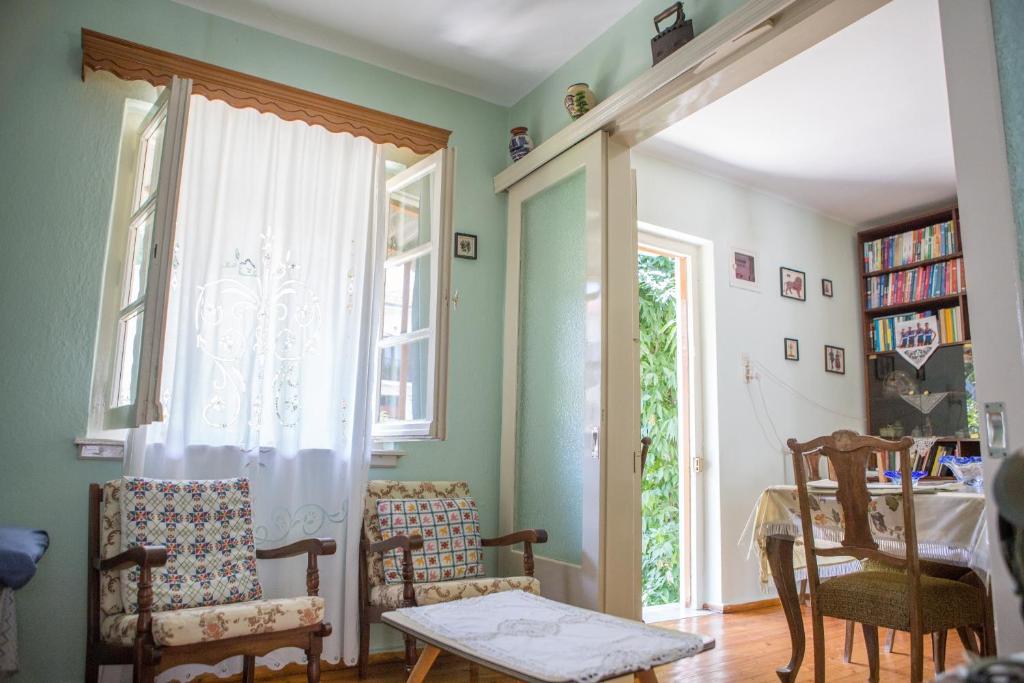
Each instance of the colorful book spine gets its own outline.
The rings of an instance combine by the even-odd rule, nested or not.
[[[896,324],[901,322],[926,318],[936,316],[939,334],[939,343],[944,344],[961,342],[965,341],[965,334],[962,308],[958,305],[953,307],[941,309],[937,311],[926,311],[875,318],[871,322],[870,334],[871,348],[872,352],[886,352],[896,350]]]
[[[873,309],[883,307],[906,304],[928,299],[959,294],[966,289],[962,258],[902,271],[874,276],[867,279],[867,309]]]
[[[957,253],[959,249],[952,220],[942,223],[864,243],[863,248],[864,272],[871,272],[904,266],[923,261],[939,258]]]

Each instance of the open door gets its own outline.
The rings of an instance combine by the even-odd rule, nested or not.
[[[608,155],[617,148],[599,131],[509,188],[503,390],[500,527],[503,533],[522,528],[545,528],[550,541],[534,548],[537,575],[546,597],[593,609],[607,609],[606,585],[619,585],[613,578],[624,571],[632,580],[633,561],[625,547],[620,555],[606,553],[608,509],[629,510],[608,498],[611,491],[631,498],[640,478],[632,476],[634,456],[639,449],[638,406],[629,390],[614,391],[614,384],[624,375],[629,383],[635,375],[631,317],[633,308],[621,312],[609,294],[618,276],[627,284],[622,300],[635,291],[627,278],[635,278],[635,261],[627,270],[615,268],[616,256],[635,254],[636,232],[626,221],[609,221],[609,179],[628,178],[628,153]],[[518,575],[522,570],[520,551],[511,548],[502,555],[503,571]],[[611,233],[632,246],[629,251],[612,249]],[[610,486],[615,471],[628,469],[628,476],[618,487]],[[619,613],[639,610],[639,597],[624,596],[624,604],[636,601],[636,609],[614,609]],[[625,340],[627,352],[613,352]],[[621,316],[626,326],[612,323]],[[621,401],[622,410],[609,410]],[[610,223],[623,229],[609,231]]]

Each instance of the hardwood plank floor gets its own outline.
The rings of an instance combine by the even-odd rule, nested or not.
[[[789,661],[789,638],[785,619],[780,606],[738,613],[705,615],[656,624],[663,627],[711,635],[716,641],[716,648],[693,658],[658,668],[657,675],[661,683],[692,681],[712,682],[731,681],[774,683],[778,681],[775,669]],[[868,672],[862,631],[857,628],[851,664],[843,663],[844,622],[826,618],[826,676],[829,683],[842,683],[867,680]],[[469,662],[443,654],[425,680],[429,682],[477,680],[481,683],[510,682],[508,678],[481,668],[477,677],[471,678]],[[886,653],[882,631],[880,661],[882,682],[909,680],[909,639],[907,634],[898,632],[893,653]],[[370,683],[400,683],[406,680],[404,666],[398,661],[385,661],[374,664],[366,681]],[[946,666],[951,669],[965,661],[964,651],[955,633],[951,633],[947,643]],[[359,680],[354,669],[324,671],[322,678],[323,683]],[[798,681],[813,681],[813,661],[808,634],[808,647]],[[925,640],[925,681],[933,677],[930,637]],[[278,675],[274,683],[304,683],[305,675]],[[805,628],[810,635],[809,613],[804,607]]]

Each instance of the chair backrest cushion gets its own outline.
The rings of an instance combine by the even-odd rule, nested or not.
[[[377,501],[384,499],[432,499],[465,498],[470,497],[469,483],[462,481],[413,481],[373,480],[368,482],[367,494],[364,500],[363,519],[363,533],[368,543],[375,543],[383,540],[377,506]],[[385,585],[383,559],[380,554],[367,554],[367,569],[368,583],[372,587]]]
[[[153,571],[153,610],[160,611],[233,603],[261,599],[262,591],[257,574],[249,481],[244,478],[217,480],[160,480],[126,476],[122,483],[120,513],[122,551],[134,545],[157,545],[167,547],[167,564]],[[135,567],[121,572],[122,602],[127,613],[137,612],[139,570]]]
[[[483,576],[479,518],[475,501],[470,497],[444,498],[381,499],[377,501],[377,511],[383,540],[399,535],[423,537],[423,548],[412,551],[413,582],[427,583]],[[387,584],[402,584],[402,552],[397,548],[385,554],[383,559],[384,579]]]

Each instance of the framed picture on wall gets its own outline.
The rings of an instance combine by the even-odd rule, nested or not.
[[[838,374],[845,374],[845,350],[840,347],[825,345],[825,371]]]
[[[823,297],[833,298],[833,284],[832,280],[823,278],[821,281],[822,293]]]
[[[780,267],[780,292],[781,296],[802,301],[806,301],[806,276],[805,272],[790,268],[784,267]]]
[[[784,338],[784,351],[786,360],[799,361],[799,340],[792,338]]]
[[[455,247],[455,251],[454,256],[458,258],[476,260],[477,258],[477,235],[462,233],[455,233],[454,243]]]
[[[760,287],[758,283],[758,271],[760,264],[756,251],[733,246],[730,250],[730,282],[732,286],[753,291],[759,291]]]

